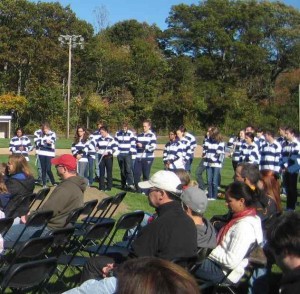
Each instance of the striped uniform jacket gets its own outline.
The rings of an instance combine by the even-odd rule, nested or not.
[[[183,151],[183,147],[179,139],[174,141],[170,141],[165,145],[163,153],[163,160],[164,164],[169,163],[169,169],[173,170],[174,169],[184,169]]]
[[[80,140],[79,141],[78,143],[73,143],[71,147],[71,151],[73,155],[73,156],[80,155],[82,156],[79,160],[78,162],[88,162],[88,160],[89,148],[88,148],[90,141],[88,140],[84,141]]]
[[[151,131],[146,132],[148,133],[142,133],[137,135],[137,138],[136,143],[140,143],[144,146],[140,147],[137,147],[137,153],[136,158],[144,158],[149,159],[154,158],[154,151],[156,148],[156,135]]]
[[[89,143],[90,143],[94,140],[98,139],[101,136],[99,130],[95,130],[97,131],[93,132],[93,134],[90,134],[89,139]],[[94,159],[95,159],[96,155],[96,151],[97,150],[93,149],[88,148],[88,157],[90,157]]]
[[[204,151],[205,157],[204,166],[209,167],[214,167],[221,168],[225,157],[225,143],[223,142],[217,142],[217,141],[210,138],[205,141],[204,146]]]
[[[19,137],[15,136],[10,140],[9,149],[9,151],[13,153],[11,154],[18,154],[22,155],[27,159],[25,160],[29,161],[28,152],[31,151],[32,147],[32,145],[30,140],[27,136],[23,136]],[[21,146],[25,149],[23,151],[19,150],[19,146],[20,148]]]
[[[108,136],[106,137],[100,136],[93,139],[90,143],[88,147],[89,149],[90,150],[102,156],[105,152],[108,155],[118,154],[118,147],[116,142],[113,137],[108,134]]]
[[[116,131],[115,140],[118,146],[118,150],[120,155],[135,155],[136,153],[136,138],[133,133],[132,131],[128,130],[126,132],[122,130],[121,130],[117,132]]]
[[[197,143],[195,137],[191,134],[187,132],[186,132],[184,137],[189,141],[189,145],[191,150],[190,153],[192,154],[191,158],[193,158],[195,150],[197,146]]]
[[[182,144],[183,158],[184,164],[189,161],[193,154],[192,153],[192,149],[190,147],[190,141],[188,140],[184,137],[183,136],[180,140],[181,146]]]
[[[276,139],[278,143],[282,146],[282,148],[288,144],[287,140],[283,137],[281,136]]]
[[[240,156],[241,150],[243,145],[246,144],[244,139],[240,141],[236,141],[232,156],[232,161],[235,162],[239,162],[240,160]]]
[[[261,151],[261,148],[267,143],[264,136],[262,136],[259,138],[258,139],[257,143],[259,151]]]
[[[288,142],[288,144],[282,148],[282,155],[280,164],[282,168],[286,168],[289,173],[298,173],[300,169],[300,145],[299,140],[295,139],[291,142]]]
[[[39,147],[37,143],[40,139],[40,137],[41,137],[43,133],[41,129],[39,129],[35,131],[34,134],[34,142],[37,156],[39,153]]]
[[[39,137],[38,137],[36,141],[36,145],[38,148],[38,154],[42,156],[55,157],[55,146],[56,136],[55,132],[51,131],[49,131],[48,134],[45,134],[41,133]],[[49,142],[49,143],[47,142],[48,140]]]
[[[265,143],[261,148],[260,152],[261,156],[259,168],[261,169],[259,170],[270,170],[279,173],[280,169],[280,164],[282,147],[281,146],[277,141],[275,141],[272,143],[265,142]]]
[[[247,162],[251,163],[256,164],[258,165],[260,161],[260,154],[259,152],[258,145],[254,142],[253,141],[251,145],[246,144],[242,144],[240,154],[240,162]]]

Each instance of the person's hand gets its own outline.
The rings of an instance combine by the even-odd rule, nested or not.
[[[77,154],[76,157],[77,160],[79,160],[83,157],[82,156],[81,154]]]
[[[138,143],[136,144],[138,148],[142,148],[143,146],[143,144],[142,143]]]
[[[24,147],[23,146],[19,146],[19,150],[22,151],[24,151]]]
[[[114,263],[110,263],[106,265],[106,266],[102,268],[102,275],[104,278],[109,277],[109,273],[111,272],[114,267]]]

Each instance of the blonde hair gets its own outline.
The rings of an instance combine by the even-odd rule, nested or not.
[[[0,175],[0,193],[8,193],[8,190],[5,183],[3,174],[1,172]]]
[[[14,173],[24,173],[27,177],[29,176],[33,176],[32,171],[31,173],[30,167],[24,156],[16,154],[13,154],[9,156],[9,158],[10,164],[13,165],[14,169]]]

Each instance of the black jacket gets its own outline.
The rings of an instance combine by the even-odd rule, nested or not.
[[[300,267],[297,268],[283,275],[283,277],[281,281],[280,292],[282,294],[293,294],[300,293]]]
[[[196,227],[191,218],[187,216],[183,210],[180,201],[172,201],[157,208],[158,217],[151,223],[143,228],[132,245],[133,250],[131,255],[136,257],[149,256],[157,257],[170,260],[181,257],[189,257],[196,256],[197,248],[197,236]]]

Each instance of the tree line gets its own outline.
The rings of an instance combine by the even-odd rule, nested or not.
[[[125,119],[137,129],[144,118],[152,118],[155,131],[165,132],[182,124],[194,132],[201,131],[209,125],[218,125],[226,135],[236,132],[250,122],[260,127],[275,128],[282,124],[298,127],[298,85],[300,81],[300,10],[278,2],[258,1],[208,0],[190,5],[182,4],[173,6],[167,19],[168,28],[163,31],[156,26],[134,20],[127,20],[103,28],[95,34],[91,24],[77,18],[69,6],[64,7],[57,3],[2,0],[0,4],[0,114],[14,113],[15,124],[24,127],[27,132],[35,130],[42,121],[48,120],[56,131],[64,132],[66,123],[66,103],[68,68],[68,48],[61,46],[57,38],[61,35],[82,35],[85,40],[84,49],[74,48],[72,53],[71,129],[82,123],[93,128],[100,118],[115,130]]]

